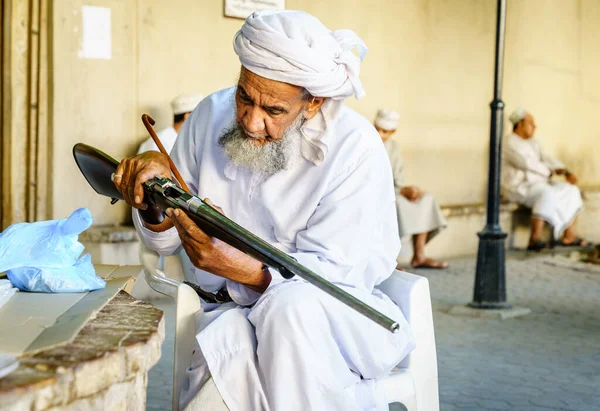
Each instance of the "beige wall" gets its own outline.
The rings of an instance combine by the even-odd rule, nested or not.
[[[71,151],[74,144],[81,142],[100,148],[118,159],[135,151],[135,139],[137,128],[138,103],[136,92],[138,80],[137,35],[137,17],[134,7],[126,7],[126,2],[135,5],[135,2],[116,0],[54,0],[54,32],[53,47],[54,51],[53,130],[54,165],[53,182],[53,218],[67,217],[76,207],[88,207],[98,224],[117,223],[126,219],[129,213],[124,205],[109,206],[110,200],[95,193],[89,186],[75,165]],[[83,4],[111,7],[112,29],[112,60],[83,59],[78,57],[81,43],[81,8]]]
[[[146,111],[158,121],[157,128],[166,126],[171,118],[168,100],[183,91],[207,94],[235,83],[239,65],[231,45],[234,33],[241,25],[243,20],[223,18],[223,0],[54,0],[54,217],[66,216],[75,206],[89,206],[98,223],[107,224],[127,219],[125,206],[109,206],[87,187],[71,159],[70,148],[79,140],[100,147],[117,158],[133,153],[146,132],[138,118]],[[362,67],[362,78],[368,95],[361,101],[349,100],[348,104],[370,119],[380,106],[398,109],[403,115],[397,135],[406,163],[408,181],[434,193],[443,204],[482,202],[485,196],[489,126],[489,104],[492,98],[495,26],[495,0],[417,0],[387,1],[335,0],[287,0],[288,9],[301,8],[319,17],[330,29],[353,28],[371,49]],[[508,112],[521,103],[535,113],[539,136],[546,148],[580,173],[584,183],[600,183],[600,157],[595,149],[600,134],[591,124],[600,106],[600,0],[510,0],[508,14],[504,97]],[[113,58],[109,61],[79,59],[81,4],[106,6],[112,9]]]

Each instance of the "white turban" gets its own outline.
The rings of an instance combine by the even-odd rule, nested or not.
[[[306,12],[286,10],[282,11],[270,10],[256,11],[248,17],[240,31],[234,36],[234,49],[244,67],[257,75],[273,80],[287,83],[305,88],[314,97],[327,97],[337,100],[342,100],[354,94],[358,100],[365,94],[359,76],[360,64],[367,52],[367,48],[363,41],[351,30],[342,30],[330,31],[316,18]],[[352,53],[354,47],[358,49],[359,57]]]
[[[396,112],[392,110],[384,109],[379,109],[375,120],[374,124],[378,127],[385,130],[397,130],[398,120],[400,119],[400,115]]]
[[[509,117],[509,121],[513,124],[513,126],[523,120],[528,113],[527,112],[524,108],[517,108],[511,113]]]
[[[188,112],[192,112],[199,103],[203,98],[203,96],[199,94],[189,95],[180,95],[173,99],[170,104],[174,115],[183,114]]]

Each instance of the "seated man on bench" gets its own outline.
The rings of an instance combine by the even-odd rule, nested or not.
[[[505,138],[503,150],[502,183],[502,191],[509,201],[513,201],[532,209],[531,232],[528,250],[540,251],[549,245],[540,239],[545,221],[553,226],[553,240],[555,245],[569,246],[588,246],[587,242],[578,237],[574,229],[574,225],[577,214],[582,210],[583,205],[580,191],[576,184],[578,179],[562,163],[546,154],[542,149],[538,141],[533,138],[536,127],[533,116],[520,107],[512,113],[509,118],[513,126],[513,133]],[[566,177],[567,183],[549,181],[553,175],[562,175]]]
[[[404,185],[404,164],[397,142],[390,137],[395,133],[400,115],[392,110],[380,109],[373,124],[381,137],[388,154],[392,168],[396,199],[396,204],[399,232],[400,237],[410,236],[413,244],[413,256],[411,262],[412,268],[424,268],[443,269],[448,267],[448,263],[430,258],[425,256],[425,245],[448,225],[435,198],[429,193],[422,191],[419,187]]]

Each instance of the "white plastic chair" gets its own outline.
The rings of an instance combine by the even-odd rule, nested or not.
[[[429,286],[428,280],[423,277],[396,270],[389,279],[380,285],[379,289],[389,296],[401,309],[411,327],[417,346],[398,366],[391,374],[376,382],[383,385],[389,403],[401,403],[410,411],[439,411],[437,360]],[[185,371],[191,362],[191,355],[195,338],[195,314],[200,308],[200,300],[191,287],[177,281],[165,277],[161,270],[163,266],[162,257],[142,246],[140,254],[147,282],[156,291],[174,298],[176,303],[176,327],[172,410],[179,411],[179,393],[185,377]],[[211,378],[193,402],[203,404],[203,409],[214,411],[227,410]],[[187,263],[184,258],[183,265]],[[207,408],[209,402],[211,406]]]

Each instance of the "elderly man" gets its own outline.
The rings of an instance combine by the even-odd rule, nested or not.
[[[135,210],[133,218],[144,244],[166,256],[183,247],[195,267],[196,283],[207,291],[226,290],[233,301],[209,312],[213,307],[205,306],[198,325],[196,347],[180,402],[185,407],[210,377],[230,410],[357,410],[388,409],[377,379],[387,374],[414,346],[412,335],[400,309],[375,287],[392,274],[400,246],[396,224],[392,176],[383,145],[370,122],[342,104],[345,98],[364,94],[358,74],[367,47],[351,30],[330,31],[316,18],[300,11],[262,11],[250,15],[234,39],[234,49],[242,65],[238,86],[220,91],[203,100],[183,126],[173,151],[173,159],[190,189],[217,204],[225,215],[295,258],[299,262],[400,323],[402,329],[394,335],[301,279],[284,280],[280,274],[219,240],[209,237],[180,210],[168,210],[169,217],[161,225],[148,225]],[[155,175],[171,176],[166,158],[159,153],[147,153],[122,161],[114,181],[126,200],[136,208],[143,207],[143,192],[140,183]],[[360,59],[351,50],[358,47]]]
[[[391,163],[396,197],[397,217],[400,237],[411,235],[413,244],[413,256],[411,262],[412,268],[429,268],[440,269],[447,268],[448,264],[445,262],[426,257],[424,251],[426,243],[448,225],[438,204],[431,194],[424,192],[416,186],[405,186],[404,181],[404,165],[397,142],[389,138],[395,133],[400,115],[392,110],[380,109],[377,114],[374,124],[385,146]]]
[[[509,119],[513,125],[513,133],[505,139],[503,152],[502,189],[508,200],[517,202],[532,209],[531,225],[532,224],[528,250],[540,251],[549,245],[540,239],[545,221],[553,226],[553,240],[556,244],[566,246],[587,246],[587,242],[578,237],[574,229],[575,218],[583,206],[580,191],[576,185],[577,179],[575,175],[565,168],[563,164],[545,153],[538,142],[533,138],[536,126],[532,115],[520,107],[510,115]],[[565,176],[568,183],[551,182],[550,178],[555,174]]]
[[[170,104],[173,114],[173,125],[162,130],[157,133],[157,136],[167,152],[170,153],[173,147],[179,132],[184,122],[198,104],[203,98],[203,96],[199,94],[193,95],[181,95],[172,100]],[[138,154],[148,151],[160,151],[150,136],[140,146],[137,153]]]

